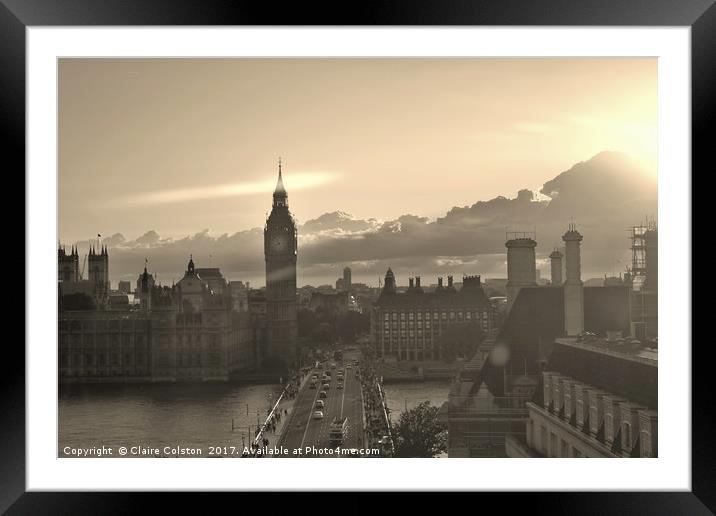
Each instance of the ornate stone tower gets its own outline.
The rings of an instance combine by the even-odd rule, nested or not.
[[[279,158],[279,173],[278,180],[273,196],[272,210],[266,222],[264,233],[264,244],[266,267],[266,287],[268,347],[264,352],[265,366],[278,365],[278,360],[283,361],[286,367],[296,368],[296,346],[298,333],[297,320],[296,277],[297,245],[297,232],[295,222],[289,210],[287,194],[282,179],[281,161]]]
[[[70,254],[66,254],[66,249],[61,244],[58,248],[58,280],[65,282],[77,282],[80,280],[79,273],[79,256],[76,248],[72,245]]]
[[[91,245],[88,257],[88,262],[89,272],[88,279],[93,284],[96,298],[102,304],[108,297],[110,287],[109,280],[108,252],[106,247],[102,246],[98,249]]]

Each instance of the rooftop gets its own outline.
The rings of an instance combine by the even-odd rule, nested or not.
[[[449,287],[439,288],[431,292],[425,292],[418,288],[408,289],[404,292],[399,292],[387,295],[381,295],[375,305],[382,307],[393,306],[442,306],[451,305],[455,306],[474,305],[480,305],[489,306],[489,301],[481,287],[477,286],[466,286],[459,290]]]
[[[655,350],[636,344],[611,342],[604,338],[579,341],[574,338],[558,338],[545,370],[557,372],[598,388],[624,397],[629,400],[643,405],[651,409],[656,409],[658,405],[658,366]]]
[[[631,360],[655,367],[658,365],[658,357],[657,342],[650,339],[642,341],[630,338],[621,338],[611,339],[587,335],[581,338],[565,337],[556,339],[557,343],[564,345],[613,356],[622,359]]]

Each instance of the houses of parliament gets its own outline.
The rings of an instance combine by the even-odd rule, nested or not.
[[[279,159],[278,181],[273,194],[272,209],[264,227],[264,249],[266,268],[266,290],[249,292],[248,286],[240,281],[227,281],[218,268],[198,268],[190,255],[184,277],[171,287],[158,285],[145,266],[137,280],[134,295],[139,303],[129,303],[128,282],[118,291],[111,291],[109,279],[110,251],[98,242],[81,261],[77,247],[72,246],[69,251],[61,244],[58,249],[58,348],[60,381],[65,383],[223,381],[259,372],[282,374],[297,367],[297,308],[296,285],[297,235],[296,223],[290,211]]]

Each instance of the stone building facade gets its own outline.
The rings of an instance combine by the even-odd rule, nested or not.
[[[249,314],[232,311],[223,298],[206,296],[201,310],[183,311],[181,300],[176,288],[154,287],[150,293],[150,302],[144,302],[141,308],[117,310],[60,311],[58,324],[60,381],[68,382],[221,381],[255,368],[256,349]]]
[[[459,291],[453,287],[452,276],[448,276],[448,285],[444,288],[440,277],[438,287],[432,292],[424,292],[420,284],[420,277],[410,278],[410,285],[405,292],[397,292],[394,273],[390,268],[386,273],[384,286],[380,296],[373,306],[371,314],[371,339],[377,357],[412,361],[441,360],[440,341],[441,337],[450,326],[459,323],[477,323],[485,335],[494,329],[496,313],[482,289],[479,276],[467,276],[463,278],[463,286]]]

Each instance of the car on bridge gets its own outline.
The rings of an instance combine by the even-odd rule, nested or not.
[[[327,399],[327,392],[324,390],[322,390],[319,394],[319,398],[325,399],[326,397]]]
[[[330,389],[330,384],[328,383],[324,383],[322,387],[322,388],[324,388],[322,389],[328,391],[326,390]]]
[[[322,409],[326,406],[325,405],[324,401],[319,399],[319,400],[316,401],[315,406],[316,409]]]
[[[324,418],[324,414],[322,411],[318,410],[313,413],[313,419],[322,419]]]
[[[337,389],[341,390],[345,388],[344,387],[343,383],[339,383],[337,387]]]

